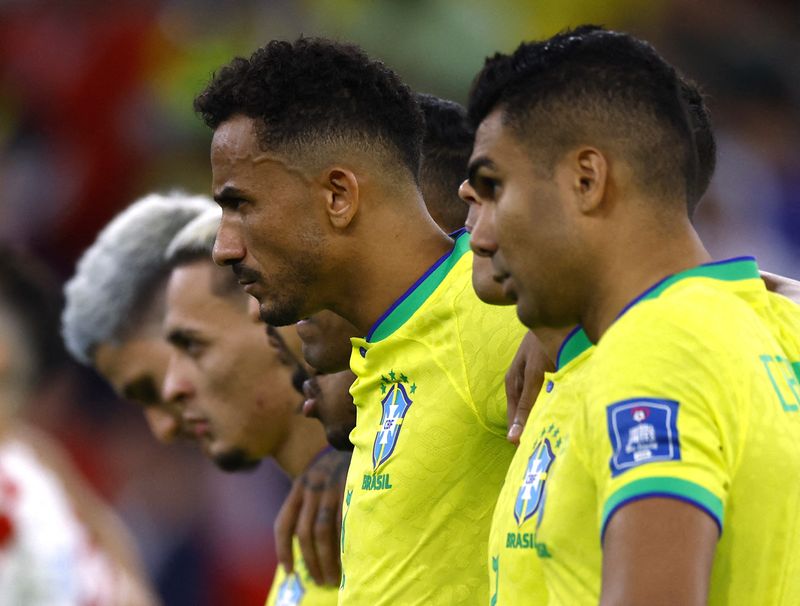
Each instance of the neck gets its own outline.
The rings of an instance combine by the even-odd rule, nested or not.
[[[318,453],[327,446],[327,442],[322,425],[319,421],[305,417],[301,414],[297,414],[292,417],[287,435],[280,448],[274,455],[277,465],[293,480],[304,472]]]
[[[538,327],[532,331],[541,344],[545,355],[552,364],[554,369],[557,365],[558,352],[565,340],[574,327],[562,328]]]
[[[604,260],[597,264],[592,282],[590,303],[581,315],[581,323],[591,341],[596,343],[613,323],[628,304],[650,287],[665,277],[709,261],[711,258],[687,218],[671,231],[666,231],[660,227],[653,229],[631,229],[615,237],[615,241],[626,242],[625,246],[611,247]]]
[[[373,215],[360,222],[362,232],[357,240],[357,248],[348,255],[351,280],[342,279],[339,286],[339,301],[329,307],[353,324],[365,336],[378,318],[420,278],[435,262],[453,248],[453,240],[439,228],[427,212],[418,192],[408,200],[395,200],[382,204],[380,210],[373,208]]]

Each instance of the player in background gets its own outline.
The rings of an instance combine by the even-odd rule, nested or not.
[[[350,321],[364,338],[356,339],[350,365],[358,378],[351,389],[358,415],[343,516],[341,604],[388,604],[471,603],[489,590],[483,570],[491,511],[514,447],[505,441],[506,423],[502,377],[524,331],[509,311],[480,303],[470,285],[471,259],[465,234],[450,238],[429,218],[417,186],[422,120],[411,93],[386,66],[369,59],[356,47],[309,38],[293,42],[272,42],[246,59],[237,59],[221,69],[194,105],[214,132],[211,153],[214,197],[224,212],[213,255],[218,263],[231,265],[247,292],[259,299],[262,318],[273,324],[289,324],[328,308]]]
[[[263,325],[248,314],[248,298],[230,272],[213,264],[211,254],[220,216],[219,208],[212,208],[189,223],[176,235],[167,250],[167,260],[172,269],[167,283],[164,333],[172,349],[162,389],[162,400],[181,409],[186,430],[220,468],[229,471],[249,470],[266,457],[272,457],[290,478],[297,478],[329,448],[319,423],[302,415],[299,410],[299,397],[292,384],[293,367],[284,363],[279,354],[264,337]],[[279,567],[266,603],[270,606],[307,606],[336,604],[336,587],[321,587],[313,582],[301,557],[297,570],[288,576]],[[327,509],[327,515],[336,516],[336,507]],[[285,333],[294,330],[288,327],[277,331]]]
[[[110,383],[119,397],[141,407],[151,431],[160,442],[167,443],[182,435],[181,410],[162,401],[160,394],[170,349],[161,334],[167,267],[163,257],[168,245],[176,233],[188,222],[211,207],[211,201],[204,197],[174,193],[169,195],[153,194],[136,201],[114,218],[100,233],[78,262],[74,276],[64,285],[65,306],[62,316],[62,332],[67,349],[81,363],[92,366]]]
[[[0,253],[0,604],[65,604],[85,606],[92,604],[147,606],[157,603],[127,530],[112,509],[103,502],[74,467],[68,456],[52,438],[28,424],[21,417],[38,388],[49,380],[49,363],[60,349],[55,341],[58,337],[58,303],[48,291],[50,277],[32,260],[2,246]]]
[[[491,258],[496,278],[517,301],[518,314],[529,327],[582,325],[586,339],[561,348],[575,361],[584,361],[576,384],[549,378],[528,422],[520,448],[532,453],[517,479],[517,497],[497,506],[513,510],[518,528],[499,539],[513,551],[535,553],[536,558],[493,558],[489,565],[496,582],[493,603],[569,603],[792,604],[800,600],[800,538],[784,529],[799,523],[800,487],[785,480],[798,475],[799,397],[796,362],[800,356],[800,311],[790,300],[767,291],[754,260],[746,258],[711,263],[685,212],[697,184],[697,154],[678,75],[650,46],[623,33],[596,31],[564,33],[543,43],[524,44],[510,57],[499,55],[487,62],[471,93],[470,114],[479,125],[469,179],[484,208],[473,232],[473,247]],[[599,343],[587,361],[590,343]]]

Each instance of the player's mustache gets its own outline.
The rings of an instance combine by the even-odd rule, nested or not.
[[[240,263],[234,263],[232,266],[232,270],[240,283],[246,283],[259,281],[262,277],[259,272]]]

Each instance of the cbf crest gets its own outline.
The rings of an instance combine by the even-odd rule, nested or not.
[[[543,428],[529,459],[515,503],[514,515],[519,527],[536,513],[540,512],[539,520],[544,507],[546,482],[551,467],[556,457],[553,451],[560,448],[562,441],[559,429],[552,424]]]
[[[381,376],[382,412],[380,427],[377,432],[373,448],[373,469],[375,470],[392,455],[400,435],[405,417],[413,401],[410,396],[415,393],[417,387],[404,373],[396,373],[392,369],[387,376]]]
[[[291,574],[284,580],[279,589],[276,601],[276,606],[300,606],[305,592],[305,590],[297,574]]]

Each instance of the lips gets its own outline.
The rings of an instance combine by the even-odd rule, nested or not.
[[[317,403],[317,398],[320,394],[319,387],[314,377],[312,377],[303,382],[303,393],[306,399],[305,400],[302,407],[303,413],[306,417],[318,418]]]
[[[210,435],[211,431],[210,421],[206,418],[192,415],[184,415],[183,422],[184,420],[184,426],[187,434],[198,439],[204,438]]]

